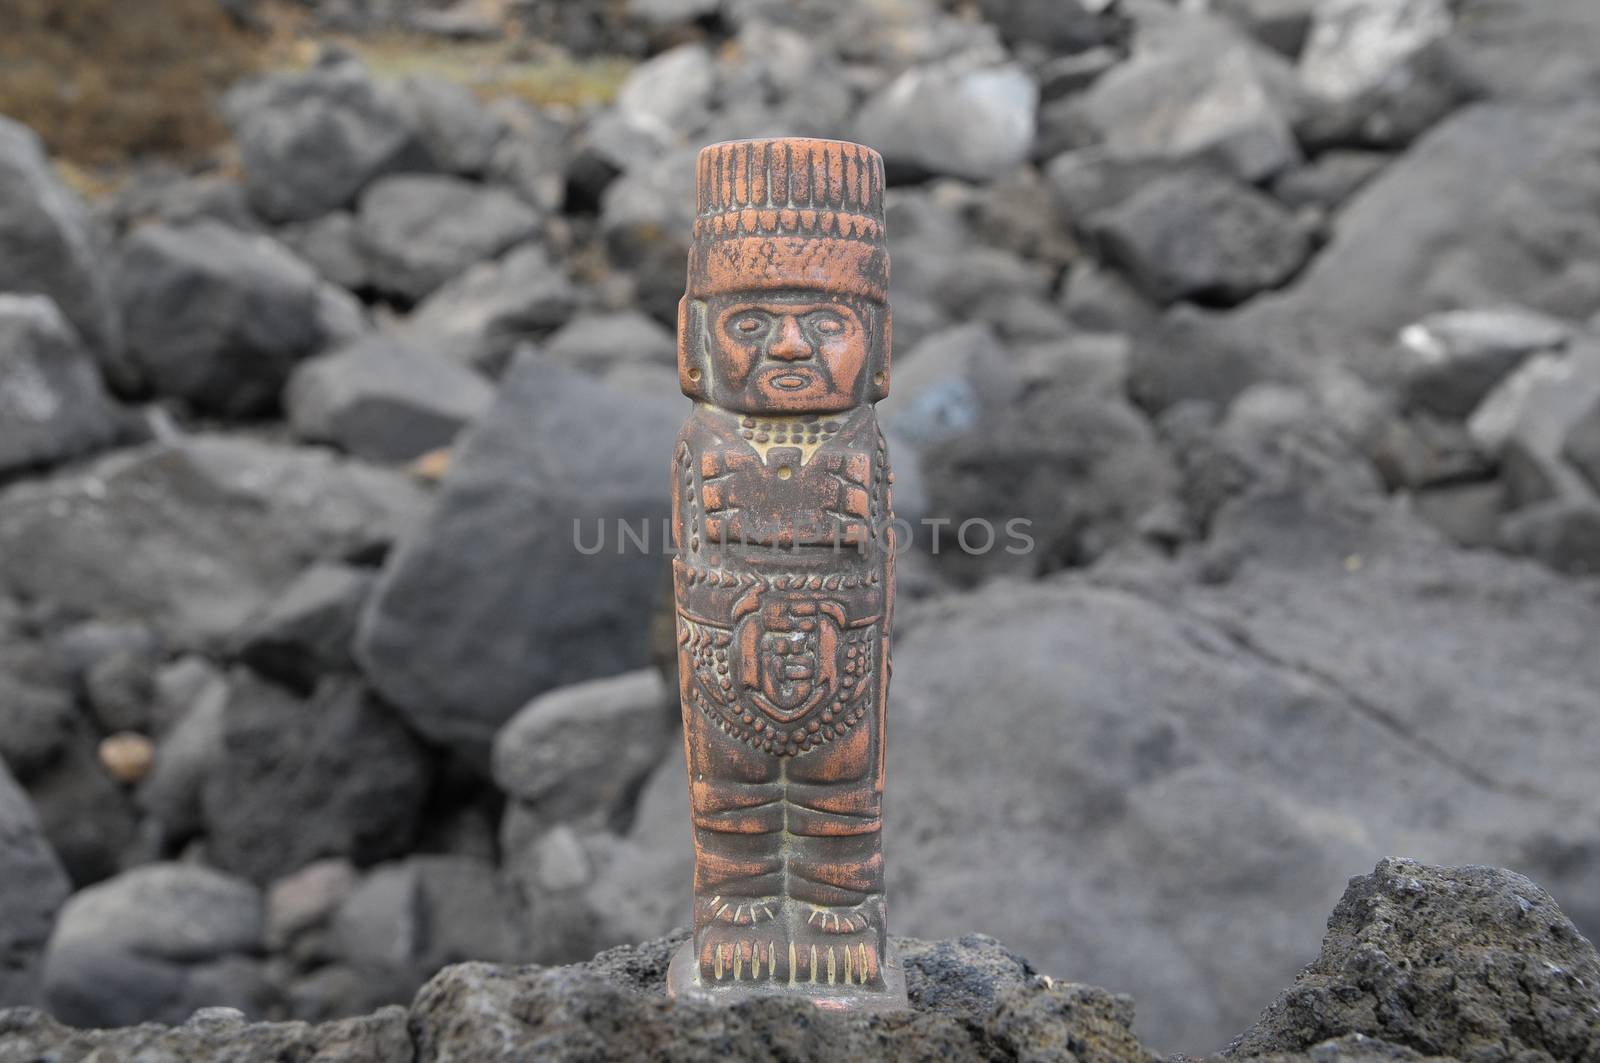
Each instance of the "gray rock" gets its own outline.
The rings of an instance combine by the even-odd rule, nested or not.
[[[1272,184],[1272,193],[1288,206],[1296,209],[1313,208],[1333,212],[1377,174],[1391,161],[1392,156],[1381,152],[1354,150],[1331,150],[1320,155],[1309,163],[1280,175]]]
[[[0,116],[0,291],[49,295],[97,357],[111,380],[120,386],[132,381],[122,354],[120,324],[104,251],[99,247],[83,205],[53,171],[38,137],[24,126]]]
[[[476,265],[430,295],[403,324],[401,331],[408,341],[444,359],[497,375],[502,370],[519,344],[545,334],[571,317],[578,300],[578,291],[565,272],[538,244],[525,244],[496,261]]]
[[[45,835],[74,884],[79,887],[107,878],[136,857],[138,836],[137,813],[124,787],[110,776],[96,754],[97,741],[79,717],[72,722],[72,733],[47,768],[28,777],[27,788]]]
[[[583,937],[570,950],[588,957],[603,949],[646,940],[683,925],[692,909],[693,851],[688,801],[688,782],[684,757],[675,749],[669,752],[640,789],[634,819],[619,837],[593,835],[581,840],[577,855],[585,864],[583,876],[564,876],[561,885],[579,877],[573,922],[581,927]],[[549,864],[560,849],[540,843],[506,848],[508,871],[517,882],[531,911],[566,899],[551,897]],[[554,955],[562,943],[551,944],[535,937],[535,956]],[[502,833],[505,841],[515,840],[515,831],[530,825],[512,823],[509,816]]]
[[[1170,16],[1142,27],[1131,58],[1096,81],[1073,108],[1086,131],[1118,158],[1171,160],[1201,156],[1216,161],[1242,180],[1255,182],[1292,166],[1300,157],[1291,127],[1298,107],[1292,84],[1292,74],[1279,58],[1242,39],[1226,25],[1200,16]]]
[[[207,778],[201,795],[209,858],[219,867],[263,884],[325,856],[345,856],[364,864],[397,855],[408,849],[431,779],[431,763],[421,746],[356,679],[332,678],[322,681],[308,700],[242,672],[235,674],[222,721],[222,753],[215,770]]]
[[[1486,104],[1469,107],[1448,118],[1359,191],[1342,210],[1332,236],[1288,293],[1249,308],[1232,327],[1274,347],[1297,351],[1304,362],[1324,360],[1351,367],[1371,380],[1393,384],[1398,367],[1392,348],[1397,331],[1431,311],[1512,304],[1574,320],[1586,319],[1600,301],[1600,276],[1583,264],[1600,256],[1600,219],[1591,210],[1600,151],[1600,106],[1571,102],[1533,105]]]
[[[674,728],[673,700],[658,671],[646,669],[565,687],[540,695],[519,712],[495,735],[492,758],[494,779],[503,792],[531,807],[541,819],[551,823],[575,821],[606,823],[626,813],[642,779],[659,764],[669,747]]]
[[[1600,500],[1556,498],[1526,506],[1507,516],[1500,526],[1499,544],[1512,552],[1534,558],[1561,572],[1581,576],[1600,575]]]
[[[1466,0],[1457,7],[1456,28],[1451,38],[1465,46],[1475,76],[1486,84],[1497,99],[1555,99],[1580,93],[1600,75],[1600,11],[1585,0],[1550,0],[1537,4],[1506,4],[1491,0]]]
[[[1485,451],[1500,457],[1511,509],[1554,498],[1586,498],[1591,494],[1581,473],[1564,459],[1565,441],[1600,399],[1600,342],[1586,334],[1564,354],[1539,354],[1526,361],[1484,398],[1467,423],[1470,433]]]
[[[426,509],[427,495],[406,475],[336,458],[326,451],[270,444],[241,437],[201,435],[113,454],[73,474],[11,486],[0,493],[0,584],[81,616],[137,617],[153,627],[172,650],[219,644],[301,572],[310,558],[355,558],[385,548]]]
[[[45,966],[45,996],[50,1012],[64,1021],[83,1026],[125,1025],[145,1021],[180,1022],[200,1005],[227,1004],[258,1010],[263,984],[245,955],[260,948],[262,939],[261,895],[249,884],[200,866],[168,863],[147,865],[75,894],[62,909],[49,942]]]
[[[1084,259],[1076,263],[1062,276],[1062,287],[1058,303],[1071,324],[1088,332],[1137,334],[1150,327],[1160,313],[1160,309],[1139,293],[1123,274],[1112,268]]]
[[[270,886],[266,898],[264,933],[266,947],[275,952],[297,952],[296,959],[304,958],[303,939],[327,926],[341,903],[355,890],[362,876],[347,859],[335,858],[318,861],[279,879]],[[309,959],[326,959],[318,954]]]
[[[1600,1041],[1600,966],[1593,946],[1575,928],[1544,889],[1518,873],[1489,867],[1432,868],[1407,859],[1384,859],[1371,874],[1353,879],[1330,918],[1320,954],[1227,1052],[1234,1059],[1307,1050],[1323,1039],[1354,1033],[1399,1044],[1424,1053],[1461,1059],[1508,1060],[1520,1058],[1585,1059]]]
[[[907,70],[866,102],[856,119],[854,137],[880,150],[890,170],[924,174],[946,174],[976,180],[991,180],[1025,161],[1032,150],[1038,101],[1038,86],[1017,66],[970,69],[943,65]]]
[[[981,0],[980,9],[987,20],[997,27],[1004,39],[1014,46],[1025,44],[1040,47],[1050,52],[1081,52],[1104,42],[1115,34],[1117,27],[1116,19],[1099,16],[1101,5],[1080,3],[1076,0]]]
[[[1127,271],[1142,292],[1163,304],[1182,299],[1225,305],[1237,304],[1264,290],[1281,285],[1296,273],[1312,252],[1309,237],[1295,217],[1275,201],[1252,188],[1223,177],[1185,174],[1152,181],[1118,206],[1093,216],[1087,224],[1108,257]]]
[[[1553,317],[1516,307],[1440,311],[1403,328],[1398,337],[1406,360],[1403,372],[1405,399],[1410,406],[1455,419],[1465,419],[1494,387],[1532,354],[1563,348],[1574,333],[1571,325]]]
[[[1218,0],[1213,6],[1217,11],[1238,23],[1259,41],[1291,59],[1298,57],[1306,41],[1316,9],[1325,0]]]
[[[886,823],[893,925],[910,933],[937,934],[959,925],[1032,942],[1038,964],[1133,992],[1140,1002],[1139,1028],[1152,1044],[1197,1052],[1222,1046],[1312,949],[1338,881],[1389,852],[1490,861],[1515,859],[1582,905],[1593,856],[1561,865],[1559,854],[1586,852],[1587,827],[1533,861],[1527,840],[1596,800],[1577,727],[1589,729],[1598,663],[1587,646],[1597,604],[1589,592],[1529,563],[1449,549],[1389,508],[1369,470],[1364,485],[1343,482],[1358,465],[1334,440],[1293,444],[1311,418],[1284,405],[1244,488],[1216,507],[1210,543],[1177,573],[1152,562],[1103,563],[1088,575],[989,588],[905,608],[897,619],[894,741],[889,747]],[[1535,677],[1529,690],[1506,685],[1508,675]],[[1582,706],[1574,713],[1530,709],[1551,703]],[[982,699],[984,714],[962,711]]]
[[[317,295],[317,322],[326,346],[335,346],[352,343],[368,333],[370,324],[364,303],[351,292],[330,282],[318,284]]]
[[[333,444],[347,453],[377,462],[403,462],[450,444],[460,430],[482,414],[493,401],[493,388],[481,375],[455,361],[434,356],[397,337],[381,334],[308,361],[297,368],[284,395],[290,425],[299,439]]]
[[[1413,498],[1413,503],[1420,518],[1440,531],[1458,545],[1470,548],[1490,546],[1496,542],[1504,505],[1504,486],[1497,481],[1480,483],[1446,484],[1420,491]]]
[[[1302,81],[1313,92],[1326,97],[1347,99],[1380,85],[1407,58],[1451,29],[1452,17],[1448,0],[1334,0],[1317,6],[1299,64]]]
[[[117,414],[105,391],[97,366],[55,304],[46,296],[0,294],[0,426],[0,474],[72,458],[111,443],[118,434]]]
[[[56,676],[28,674],[31,652],[17,648],[0,655],[0,760],[17,776],[25,781],[37,775],[57,759],[72,733],[78,713],[69,689]]]
[[[1350,95],[1309,93],[1294,130],[1307,151],[1320,152],[1331,147],[1363,146],[1393,151],[1403,149],[1456,109],[1485,95],[1483,84],[1475,78],[1457,39],[1448,37],[1432,41],[1406,56],[1373,84]]]
[[[514,915],[510,894],[489,861],[457,856],[411,856],[404,861],[377,867],[344,898],[331,918],[331,947],[338,958],[361,973],[375,999],[409,1000],[426,980],[447,964],[476,960],[516,963],[523,960],[522,929]]]
[[[242,1015],[229,1009],[208,1009],[196,1013],[185,1025],[173,1027],[149,1024],[115,1029],[89,1030],[66,1026],[42,1012],[27,1008],[0,1012],[0,1043],[18,1059],[54,1058],[75,1060],[97,1058],[181,1060],[214,1063],[244,1059],[311,1060],[328,1063],[410,1063],[412,1052],[405,1009],[391,1006],[372,1015],[311,1025],[301,1022],[242,1024]]]
[[[483,186],[457,178],[437,175],[397,175],[378,180],[362,195],[357,217],[356,241],[367,261],[372,285],[379,291],[409,302],[417,302],[468,268],[536,235],[541,227],[537,213],[506,189]]]
[[[444,172],[466,176],[477,176],[487,171],[498,143],[506,131],[506,125],[465,86],[438,76],[414,73],[402,79],[397,87],[400,105],[409,111],[411,122],[431,158]]]
[[[143,866],[75,894],[63,909],[50,942],[51,951],[75,947],[127,950],[173,962],[192,963],[259,948],[262,940],[262,899],[259,891],[248,883],[213,870],[190,864],[162,863]]]
[[[574,318],[550,336],[542,351],[543,357],[556,364],[592,373],[602,372],[621,365],[646,364],[676,368],[677,336],[654,319],[634,311],[623,311],[618,313],[587,315]]]
[[[367,265],[356,243],[356,223],[354,215],[348,211],[337,209],[311,221],[282,227],[278,232],[279,238],[301,258],[313,266],[326,281],[351,291],[360,291],[370,286]]]
[[[1561,455],[1580,472],[1596,492],[1600,494],[1600,397],[1587,410],[1567,433]]]
[[[1123,56],[1111,46],[1096,46],[1074,54],[1054,57],[1043,64],[1038,71],[1042,104],[1047,104],[1062,99],[1085,89],[1122,61]]]
[[[429,168],[431,164],[403,104],[378,87],[358,63],[341,61],[323,63],[305,71],[271,73],[231,89],[224,103],[225,114],[237,140],[251,203],[264,218],[277,222],[308,220],[352,203],[369,183],[387,173]]]
[[[158,699],[177,703],[163,712],[174,717],[172,724],[157,732],[157,755],[151,771],[136,790],[137,805],[147,818],[148,829],[163,846],[173,848],[200,833],[204,824],[201,802],[206,781],[216,774],[224,756],[223,740],[225,715],[232,691],[225,676],[207,662],[194,657],[173,666],[157,678]]]
[[[626,9],[629,16],[653,25],[665,27],[691,22],[704,17],[716,15],[721,5],[721,0],[627,0]]]
[[[1036,977],[1030,965],[991,939],[975,935],[953,941],[927,942],[899,939],[913,1010],[888,1016],[822,1011],[795,1000],[759,999],[733,1009],[684,1001],[667,1008],[660,1004],[667,964],[681,936],[613,950],[575,967],[510,969],[472,963],[449,969],[427,984],[412,1007],[412,1027],[420,1057],[439,1061],[640,1057],[666,1054],[671,1060],[864,1058],[895,1060],[942,1058],[1050,1058],[1072,1044],[1072,1057],[1115,1063],[1154,1063],[1158,1059],[1131,1034],[1132,1002],[1099,989]]]
[[[486,177],[509,188],[538,210],[555,213],[567,205],[567,169],[571,162],[571,150],[568,145],[569,126],[546,109],[537,108],[503,97],[491,103],[491,110],[508,128],[497,144],[488,164]]]
[[[633,120],[668,131],[675,138],[687,138],[704,125],[715,82],[715,61],[705,45],[690,43],[668,50],[635,67],[618,91],[616,107]]]
[[[156,221],[179,226],[210,219],[244,232],[264,232],[263,221],[252,212],[243,185],[232,177],[215,173],[192,175],[173,165],[160,163],[139,169],[126,184],[118,189],[108,203],[99,205],[99,213],[113,223],[114,230],[123,234],[143,224]]]
[[[687,257],[695,202],[695,149],[682,149],[660,156],[653,164],[630,170],[605,187],[600,204],[600,227],[611,262],[634,275],[640,307],[661,321],[675,320],[677,305],[683,294],[683,265]]]
[[[351,649],[359,615],[376,579],[372,571],[327,561],[309,567],[245,626],[238,639],[238,655],[257,672],[301,690],[309,690],[321,676],[355,670]]]
[[[668,514],[660,464],[682,419],[681,400],[667,395],[650,398],[610,392],[594,382],[525,357],[513,363],[493,407],[464,440],[429,520],[390,558],[361,626],[357,653],[371,681],[419,733],[486,766],[493,733],[533,696],[552,688],[641,666],[646,662],[650,620],[664,562],[659,532]],[[637,551],[618,539],[619,521],[650,536],[650,551]]]
[[[39,961],[58,909],[71,890],[67,876],[42,834],[38,818],[26,794],[14,782],[4,763],[0,763],[0,864],[6,871],[0,878],[0,974],[0,1006],[32,1005],[39,1002]]]
[[[925,452],[922,470],[929,484],[929,512],[952,522],[939,534],[936,548],[944,571],[968,582],[1003,574],[1035,576],[1068,566],[1085,565],[1130,537],[1139,519],[1174,489],[1175,471],[1147,422],[1119,397],[1083,396],[1064,386],[1047,386],[1021,400],[1013,409],[983,422],[977,429],[942,442]]]
[[[230,415],[256,414],[272,409],[295,361],[311,352],[323,339],[317,316],[317,278],[312,269],[268,237],[240,233],[216,222],[205,221],[180,228],[154,224],[138,231],[124,245],[120,267],[120,297],[125,320],[128,356],[156,394],[184,398],[203,410]]]
[[[1021,394],[1021,381],[996,336],[987,325],[965,325],[936,334],[905,355],[895,366],[889,398],[879,407],[884,428],[920,449],[977,428],[987,416],[999,414]]]

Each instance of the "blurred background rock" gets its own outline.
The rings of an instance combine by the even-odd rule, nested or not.
[[[895,931],[927,937],[993,933],[1053,974],[1135,995],[1140,1036],[1167,1050],[1219,1049],[1311,958],[1342,883],[1386,856],[1509,866],[1542,882],[1586,934],[1600,932],[1600,654],[1600,7],[1591,0],[736,0],[8,0],[0,59],[0,1006],[32,1002],[80,1025],[182,1020],[203,1005],[317,1020],[406,1001],[442,965],[465,959],[562,963],[667,932],[688,915],[690,856],[665,575],[666,455],[684,412],[673,357],[698,146],[723,138],[796,134],[862,139],[887,156],[896,320],[895,389],[882,411],[914,540],[901,559],[888,846]]]

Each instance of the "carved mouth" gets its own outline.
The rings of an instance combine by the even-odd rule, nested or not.
[[[788,390],[796,390],[811,384],[811,377],[796,373],[784,373],[770,378],[770,382],[775,386]]]

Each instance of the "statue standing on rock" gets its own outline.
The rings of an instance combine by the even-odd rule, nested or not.
[[[728,999],[761,994],[798,996],[832,1008],[905,1008],[904,974],[887,944],[881,828],[894,547],[889,456],[872,407],[889,390],[890,324],[882,158],[859,144],[807,139],[774,139],[713,145],[698,155],[698,206],[679,330],[679,385],[695,404],[673,453],[674,576],[682,707],[696,855],[693,937],[673,962],[668,990],[675,995]]]

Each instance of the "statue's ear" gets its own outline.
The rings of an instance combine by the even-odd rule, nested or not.
[[[892,351],[892,311],[885,305],[878,316],[878,342],[871,346],[872,354],[869,359],[868,370],[869,374],[868,387],[869,402],[876,403],[886,398],[889,392]]]
[[[685,296],[679,303],[678,365],[681,389],[686,396],[699,401],[706,401],[709,393],[709,369],[705,337],[706,304],[699,300],[693,300]]]

